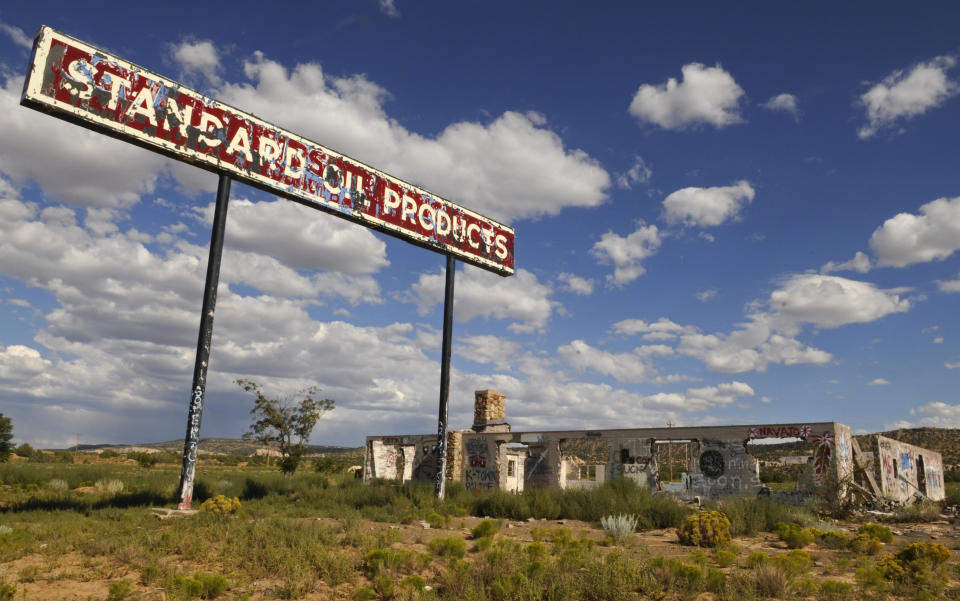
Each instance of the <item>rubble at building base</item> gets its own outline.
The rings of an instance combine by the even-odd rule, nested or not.
[[[505,419],[505,396],[499,392],[486,390],[476,392],[473,428],[448,432],[446,479],[450,482],[462,482],[468,490],[494,489],[519,492],[527,488],[589,488],[618,477],[632,479],[640,486],[685,499],[769,495],[785,502],[801,502],[814,495],[834,504],[860,504],[879,508],[910,504],[920,499],[941,500],[945,498],[942,454],[878,435],[872,436],[870,449],[861,449],[848,426],[835,422],[725,426],[514,432]],[[437,435],[367,436],[363,472],[365,483],[377,478],[433,482],[438,468]],[[793,491],[772,491],[760,480],[760,461],[751,452],[764,442],[778,442],[788,440],[802,442],[808,454],[782,458],[795,471],[796,485]],[[658,449],[674,443],[685,450],[684,467],[677,482],[662,480]],[[585,448],[593,449],[593,454],[581,452]]]

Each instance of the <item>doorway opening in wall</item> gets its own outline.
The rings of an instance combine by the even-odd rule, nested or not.
[[[745,451],[758,460],[760,483],[774,492],[789,491],[807,488],[812,485],[814,478],[813,466],[815,446],[805,438],[791,437],[787,438],[758,438],[745,441]]]
[[[396,468],[396,474],[395,479],[402,481],[404,480],[405,472],[405,453],[403,447],[398,447],[396,453],[396,458],[395,462]]]
[[[653,444],[653,450],[659,469],[659,479],[661,483],[683,483],[686,476],[691,473],[690,462],[699,456],[699,442],[689,439],[665,439],[663,440],[655,440]]]
[[[927,494],[927,486],[925,469],[924,460],[922,455],[917,455],[917,459],[916,463],[917,467],[917,484],[920,494],[926,496]]]
[[[597,436],[565,439],[560,442],[560,451],[563,459],[561,485],[565,488],[589,488],[601,485],[607,480],[607,468],[612,448],[611,442]]]

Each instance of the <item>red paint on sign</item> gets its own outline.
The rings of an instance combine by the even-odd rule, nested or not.
[[[514,230],[380,171],[141,68],[45,27],[38,36],[30,73],[24,91],[22,103],[122,139],[214,171],[229,173],[232,177],[296,201],[432,249],[502,275],[514,273]]]

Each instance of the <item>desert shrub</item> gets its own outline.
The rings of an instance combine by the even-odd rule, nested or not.
[[[402,588],[408,588],[419,591],[424,589],[426,587],[427,583],[425,579],[418,575],[409,575],[402,580],[400,584]]]
[[[941,507],[938,503],[926,500],[919,503],[894,509],[894,515],[891,519],[896,522],[930,522],[938,519],[941,511]]]
[[[731,540],[730,529],[730,522],[724,514],[718,511],[710,511],[689,516],[678,529],[677,534],[681,544],[708,547],[714,547]]]
[[[14,601],[17,590],[16,585],[9,585],[4,583],[0,583],[0,601]]]
[[[155,454],[142,452],[131,452],[127,454],[127,458],[136,460],[138,464],[141,468],[152,468],[157,464],[158,458]]]
[[[907,569],[915,571],[921,569],[934,569],[946,563],[950,558],[950,552],[944,545],[937,543],[929,542],[923,543],[917,542],[909,545],[895,554],[895,558],[903,564]]]
[[[719,567],[724,568],[737,564],[737,554],[730,550],[726,549],[720,549],[714,555],[714,559]]]
[[[789,583],[789,588],[799,596],[810,597],[815,597],[820,590],[820,582],[817,578],[810,576],[796,578]]]
[[[849,542],[849,548],[858,553],[863,553],[869,555],[875,555],[881,552],[883,548],[883,543],[879,540],[865,533],[859,533]]]
[[[378,598],[377,592],[372,588],[368,586],[364,586],[356,589],[352,597],[354,601],[373,601]]]
[[[447,537],[445,538],[438,538],[431,540],[428,544],[428,550],[433,554],[442,557],[449,557],[462,558],[466,552],[466,544],[464,540],[457,537]]]
[[[787,576],[783,569],[777,565],[769,563],[763,563],[755,568],[755,582],[756,592],[762,597],[768,597],[777,598],[782,597],[786,589],[787,581]]]
[[[866,598],[875,596],[881,598],[885,598],[891,588],[889,581],[896,579],[893,577],[887,578],[886,572],[878,565],[874,566],[858,568],[855,573],[855,579],[862,592],[862,596]],[[902,567],[894,560],[893,565],[902,572]]]
[[[747,567],[751,568],[755,568],[768,562],[769,558],[766,554],[760,551],[754,551],[749,554],[745,562]]]
[[[857,531],[857,534],[864,534],[870,537],[885,543],[891,543],[893,540],[893,534],[890,529],[882,525],[874,523],[868,523],[860,526]]]
[[[384,599],[390,599],[393,595],[393,578],[401,573],[411,571],[419,566],[419,559],[416,553],[408,550],[376,549],[365,555],[365,572],[367,576],[373,583],[374,590]]]
[[[806,551],[799,549],[795,549],[784,555],[780,555],[772,558],[772,562],[781,568],[788,576],[793,577],[797,576],[809,571],[814,564],[810,556]]]
[[[724,513],[730,521],[730,531],[733,536],[752,536],[762,531],[773,531],[777,523],[794,523],[805,525],[815,522],[815,515],[803,507],[782,504],[768,497],[756,497],[754,498],[736,498],[725,500],[717,504],[716,508]]]
[[[638,521],[636,516],[623,514],[602,517],[600,523],[605,533],[618,543],[623,542],[631,537],[635,531]]]
[[[836,530],[829,530],[821,533],[817,538],[817,544],[822,547],[832,549],[844,549],[848,547],[852,541],[852,537],[845,532]]]
[[[475,539],[486,537],[492,537],[499,529],[499,525],[493,521],[488,519],[485,519],[471,529],[471,537]]]
[[[54,478],[48,482],[47,487],[51,490],[57,492],[64,492],[68,490],[69,486],[66,480],[58,478]]]
[[[427,522],[431,528],[441,528],[446,527],[449,521],[449,516],[442,515],[434,511],[429,514],[426,519]]]
[[[373,589],[378,595],[380,599],[392,599],[394,595],[394,585],[392,580],[386,576],[379,576],[373,580]]]
[[[820,582],[820,589],[819,598],[829,601],[842,601],[852,598],[852,586],[850,583],[837,580],[828,580]]]
[[[236,513],[241,507],[241,503],[238,497],[229,498],[222,494],[219,494],[214,497],[209,498],[201,504],[201,511],[211,513],[217,515],[231,515]]]
[[[100,492],[105,492],[113,494],[118,494],[124,490],[124,484],[122,480],[116,479],[101,479],[96,482],[94,486]]]
[[[203,584],[194,578],[187,576],[175,576],[165,584],[164,589],[167,599],[174,601],[187,601],[199,597],[203,591]]]
[[[109,584],[108,589],[108,594],[105,601],[124,601],[132,594],[133,590],[132,582],[126,579],[123,579]]]
[[[493,543],[493,536],[486,536],[476,539],[471,551],[481,553],[488,551],[492,547]]]
[[[778,523],[775,527],[775,533],[792,549],[800,549],[811,543],[815,537],[815,533],[808,529],[803,529],[800,525],[793,523],[788,524],[782,523]]]
[[[229,587],[229,583],[226,577],[221,574],[211,573],[196,573],[193,578],[200,583],[202,588],[200,595],[202,599],[215,599],[227,591]]]

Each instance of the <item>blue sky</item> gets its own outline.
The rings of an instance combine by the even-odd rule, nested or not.
[[[960,146],[960,50],[954,30],[960,11],[953,3],[926,3],[909,11],[863,3],[812,6],[792,3],[690,4],[682,8],[630,4],[444,3],[385,2],[317,3],[264,17],[259,3],[169,3],[162,13],[75,10],[69,3],[4,6],[0,16],[0,409],[14,420],[16,440],[51,447],[81,442],[142,442],[178,438],[185,429],[216,176],[18,106],[32,38],[43,23],[515,227],[517,275],[507,279],[459,265],[450,414],[453,427],[470,425],[474,389],[494,388],[506,393],[508,419],[516,430],[841,420],[859,432],[913,426],[960,427],[960,329],[956,320],[960,289]],[[236,437],[245,431],[252,402],[232,381],[250,377],[280,396],[316,384],[338,405],[318,426],[311,442],[358,446],[366,435],[436,431],[444,257],[236,183],[231,197],[202,435]]]

